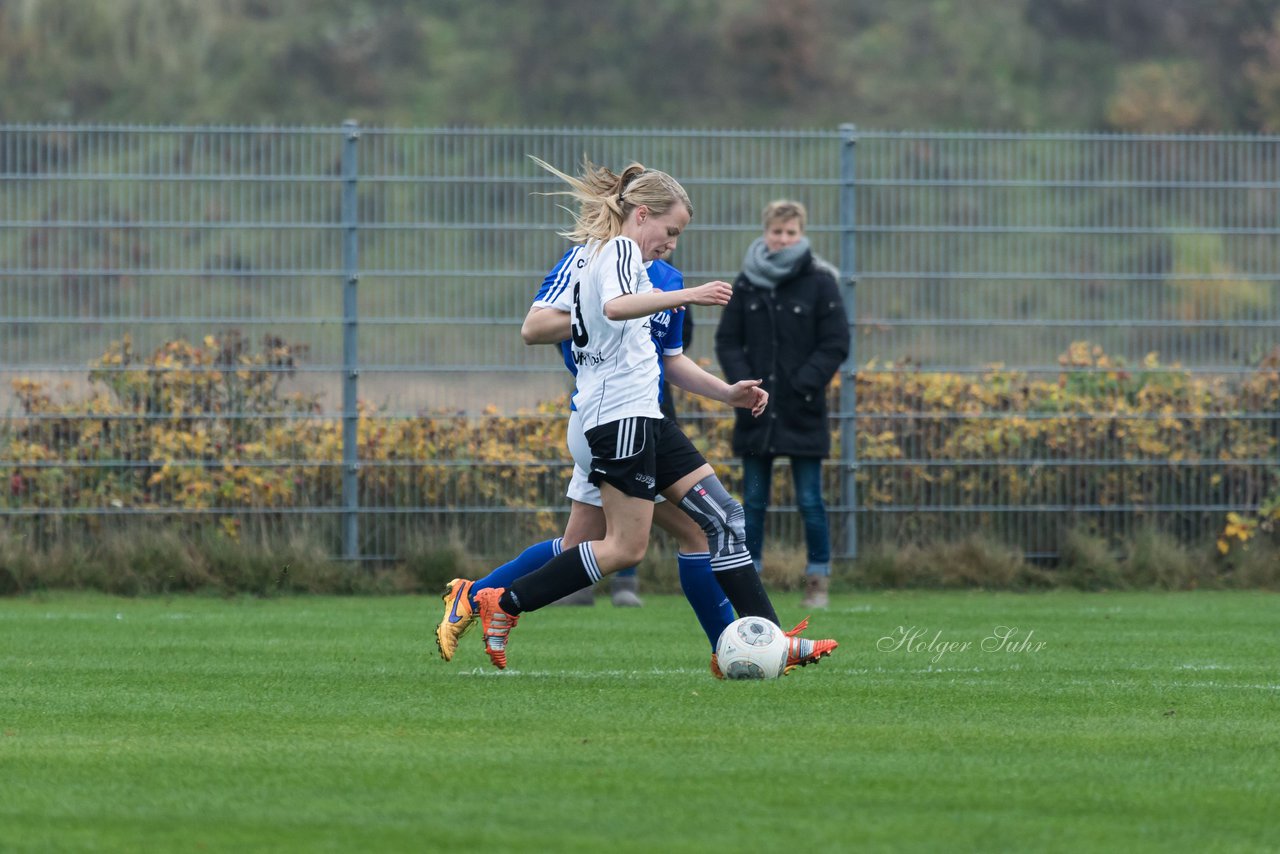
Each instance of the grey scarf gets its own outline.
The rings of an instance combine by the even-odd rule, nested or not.
[[[771,253],[767,250],[765,241],[762,237],[757,239],[748,247],[743,264],[743,274],[753,285],[771,289],[796,274],[810,248],[808,237],[803,237],[795,243],[777,252]]]

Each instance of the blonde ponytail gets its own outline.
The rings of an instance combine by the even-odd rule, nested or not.
[[[559,234],[574,243],[585,243],[593,240],[605,242],[619,235],[627,215],[637,206],[644,205],[659,217],[678,204],[682,204],[692,217],[692,207],[684,188],[666,173],[647,169],[641,164],[633,162],[619,175],[604,167],[596,166],[584,156],[581,177],[568,175],[535,156],[529,155],[537,165],[564,181],[571,189],[544,194],[570,196],[578,201],[578,210],[569,212],[574,215],[575,228]]]

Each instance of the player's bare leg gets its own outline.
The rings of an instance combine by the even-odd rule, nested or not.
[[[571,499],[571,508],[570,515],[563,534],[562,548],[567,549],[587,541],[602,539],[605,534],[605,515],[600,507]],[[553,605],[569,605],[590,606],[594,605],[595,591],[593,585],[555,601]]]

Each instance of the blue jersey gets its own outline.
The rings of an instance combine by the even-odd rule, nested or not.
[[[571,313],[574,287],[588,261],[585,246],[576,246],[568,250],[545,278],[533,302],[534,307],[547,307]],[[676,311],[666,309],[651,316],[648,322],[659,365],[660,375],[663,369],[663,356],[681,354],[683,350],[683,324]],[[656,290],[671,291],[683,289],[683,274],[676,268],[661,259],[648,264],[647,273]],[[560,344],[565,365],[576,377],[577,368],[573,358],[571,341],[567,340]],[[659,400],[661,403],[663,384],[659,381]]]

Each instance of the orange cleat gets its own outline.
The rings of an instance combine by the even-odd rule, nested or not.
[[[442,597],[445,607],[443,618],[436,626],[436,640],[441,657],[446,661],[450,661],[455,653],[460,639],[474,623],[476,615],[470,603],[470,595],[473,584],[470,580],[456,578],[449,582]]]
[[[485,650],[493,664],[500,669],[506,669],[506,647],[510,630],[517,624],[519,616],[506,613],[499,604],[500,597],[505,592],[505,588],[489,588],[479,592],[476,597],[482,629]]]
[[[712,675],[717,679],[724,680],[725,678],[718,664],[717,654],[712,651],[710,662],[710,670]]]
[[[799,633],[808,627],[808,616],[790,631],[785,633],[790,640],[789,645],[788,658],[784,673],[789,673],[796,668],[805,666],[831,654],[838,646],[838,642],[833,639],[812,640],[798,637]]]

